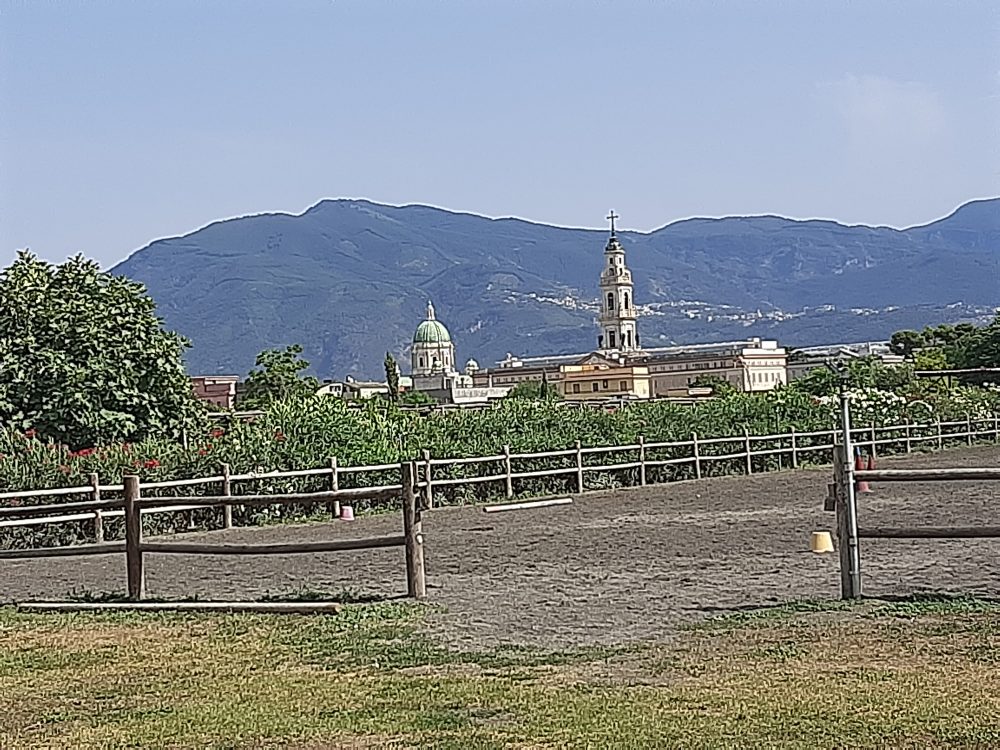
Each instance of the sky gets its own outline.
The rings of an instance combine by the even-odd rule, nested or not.
[[[108,267],[157,238],[185,234],[216,219],[270,211],[300,212],[324,198],[363,198],[391,204],[420,203],[490,216],[513,216],[556,225],[603,227],[609,208],[617,211],[621,228],[649,231],[682,217],[764,213],[901,227],[933,221],[970,199],[1000,194],[1000,3],[923,1],[521,0],[0,0],[0,264],[7,265],[22,247],[55,262],[80,252]]]

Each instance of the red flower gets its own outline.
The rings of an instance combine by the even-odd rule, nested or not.
[[[94,448],[86,448],[78,451],[74,454],[70,454],[75,456],[84,457],[89,456],[95,453],[96,449]]]
[[[143,464],[145,468],[149,469],[156,468],[160,466],[160,462],[155,459],[148,459]]]
[[[37,431],[32,428],[27,430],[24,434],[25,437],[29,439],[35,438],[37,434]]]
[[[203,456],[208,455],[209,451],[204,448],[202,448],[198,450],[198,454],[199,456]]]
[[[274,440],[280,442],[285,440],[286,439],[284,434],[281,430],[277,430],[274,436]]]
[[[226,434],[224,430],[220,428],[216,428],[211,431],[211,437],[215,438],[219,438]]]

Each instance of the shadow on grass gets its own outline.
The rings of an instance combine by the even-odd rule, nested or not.
[[[865,597],[857,601],[833,599],[829,600],[806,600],[766,605],[738,605],[731,607],[704,607],[699,610],[709,615],[706,620],[690,625],[685,629],[707,629],[733,627],[758,622],[788,619],[808,614],[847,613],[868,617],[914,617],[938,614],[945,615],[1000,611],[1000,597],[985,596],[950,592],[923,592],[904,595],[890,595],[874,597]]]

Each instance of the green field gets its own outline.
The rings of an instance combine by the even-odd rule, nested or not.
[[[27,615],[0,609],[0,735],[2,748],[102,748],[429,747],[433,748],[866,747],[1000,747],[1000,605],[974,600],[929,600],[844,606],[796,605],[724,617],[682,632],[669,643],[561,653],[504,650],[485,653],[454,652],[419,634],[424,608],[407,604],[348,605],[338,616]]]

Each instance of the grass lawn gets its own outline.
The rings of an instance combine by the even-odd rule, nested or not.
[[[555,748],[1000,747],[1000,605],[973,600],[927,600],[892,603],[796,605],[716,619],[684,632],[667,644],[553,654],[509,650],[470,654],[451,652],[417,633],[423,607],[406,604],[349,604],[339,616],[27,615],[0,608],[0,748],[253,748],[286,747]]]

